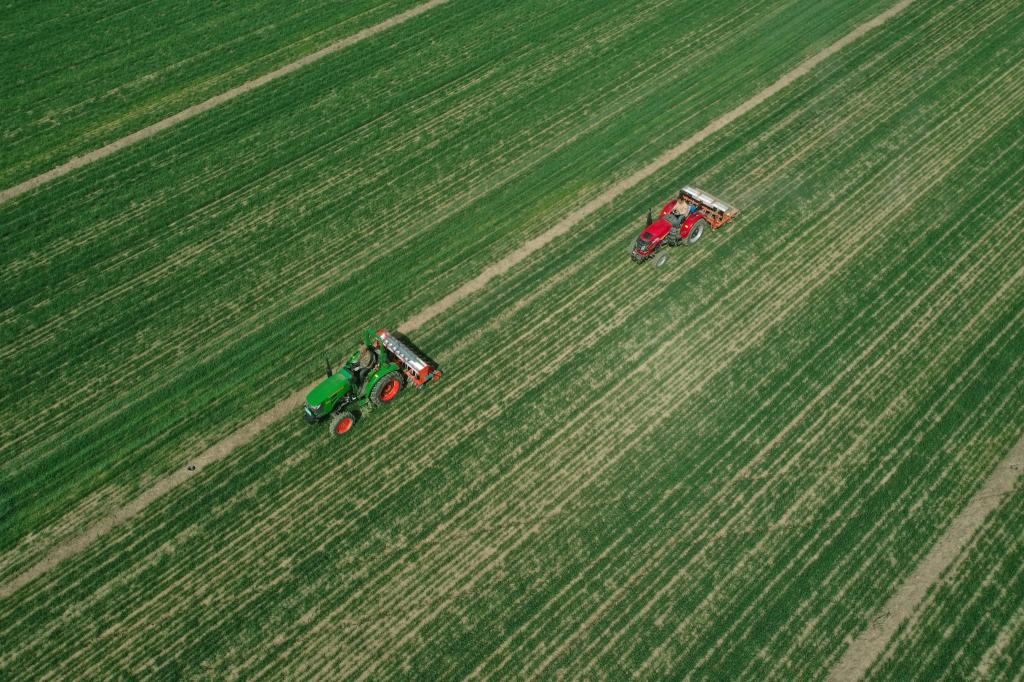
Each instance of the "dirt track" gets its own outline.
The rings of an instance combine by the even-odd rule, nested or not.
[[[871,623],[849,647],[842,658],[829,674],[829,680],[840,681],[860,680],[884,651],[900,625],[911,618],[930,590],[957,558],[991,512],[995,510],[1013,489],[1024,470],[1024,436],[1004,459],[1000,461],[982,487],[978,490],[913,572],[886,603]]]
[[[738,106],[710,123],[703,129],[667,151],[650,164],[606,190],[587,205],[564,218],[548,231],[536,237],[486,269],[477,276],[433,305],[428,307],[401,325],[403,329],[414,330],[468,297],[481,290],[491,279],[505,273],[535,252],[569,231],[574,226],[680,157],[690,149],[773,96],[832,55],[906,9],[913,0],[902,0],[887,11],[866,22],[785,74],[772,84]]]
[[[665,152],[648,165],[599,194],[589,204],[567,216],[551,228],[485,269],[476,277],[399,326],[406,331],[415,330],[483,288],[494,278],[506,272],[595,212],[682,156],[693,147],[761,104],[810,71],[824,60],[905,10],[914,0],[902,0],[894,6],[858,27],[803,62],[746,101],[713,121],[701,130]],[[297,391],[232,434],[209,448],[192,461],[197,467],[196,471],[181,470],[159,481],[122,508],[102,519],[83,533],[57,546],[35,564],[0,587],[0,598],[10,597],[19,589],[44,574],[64,560],[81,552],[106,533],[137,515],[152,503],[209,465],[224,459],[238,448],[250,443],[271,424],[294,410],[314,384]],[[88,155],[79,158],[0,194],[0,203],[127,146],[293,71],[441,4],[447,0],[432,0],[426,3],[336,43],[307,57],[204,102]]]
[[[11,200],[48,182],[113,154],[138,142],[152,137],[158,133],[190,119],[337,52],[415,17],[449,0],[429,0],[424,3],[327,46],[309,55],[197,104],[93,151],[77,157],[49,171],[0,192],[0,204]]]

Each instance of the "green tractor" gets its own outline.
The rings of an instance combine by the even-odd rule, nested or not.
[[[308,394],[304,407],[304,419],[312,424],[331,417],[331,431],[341,437],[352,428],[364,410],[385,405],[393,401],[408,384],[420,389],[429,382],[439,379],[442,373],[433,361],[414,346],[405,337],[382,329],[375,333],[369,330],[365,332],[360,347],[338,371],[332,371],[329,361],[327,367],[327,377]]]

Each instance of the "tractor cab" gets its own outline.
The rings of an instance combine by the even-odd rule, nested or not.
[[[671,228],[678,229],[683,222],[683,216],[673,212],[670,210],[669,212],[665,213],[663,218],[661,219],[669,223]]]

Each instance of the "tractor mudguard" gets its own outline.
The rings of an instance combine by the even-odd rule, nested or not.
[[[400,367],[395,362],[386,362],[381,364],[378,368],[369,378],[366,382],[362,394],[364,396],[370,396],[376,383],[384,376],[393,371],[400,371]]]
[[[689,235],[694,225],[700,220],[706,218],[700,211],[696,211],[689,214],[684,221],[681,227],[680,234],[681,238],[686,239]]]

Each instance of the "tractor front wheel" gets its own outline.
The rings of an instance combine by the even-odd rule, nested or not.
[[[397,371],[392,371],[380,378],[372,389],[370,398],[374,405],[381,406],[394,400],[402,390],[404,384],[403,379],[403,375]]]
[[[692,226],[685,243],[689,246],[695,245],[703,234],[708,223],[703,217],[696,222]]]
[[[332,422],[331,429],[333,434],[337,436],[342,436],[349,432],[355,424],[357,417],[355,413],[346,410],[341,412],[336,415]]]

